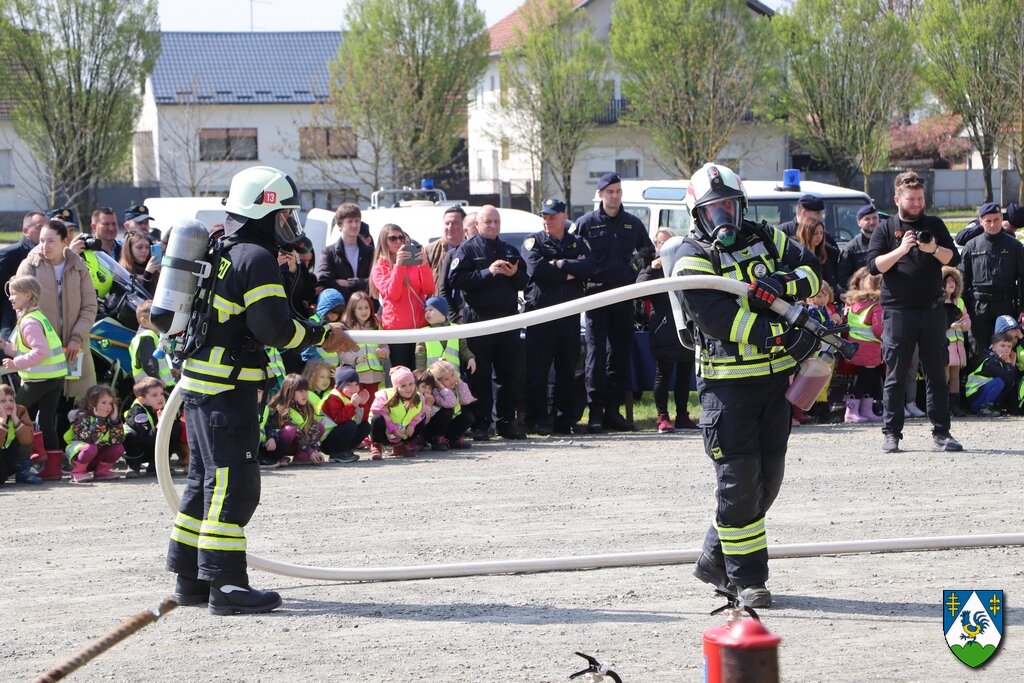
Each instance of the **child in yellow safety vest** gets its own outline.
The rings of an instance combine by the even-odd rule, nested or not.
[[[124,454],[124,424],[117,410],[115,393],[108,385],[94,385],[87,391],[80,408],[68,415],[72,423],[64,438],[69,442],[64,452],[72,465],[70,476],[73,483],[87,482],[92,479],[99,480],[117,479],[121,476],[113,470],[113,466]]]
[[[57,450],[61,448],[56,423],[58,406],[67,374],[67,362],[61,341],[51,323],[37,306],[41,293],[41,286],[36,278],[30,275],[13,276],[7,283],[6,290],[9,299],[18,316],[17,326],[13,341],[4,341],[4,352],[8,357],[3,360],[4,369],[17,370],[22,383],[16,395],[16,403],[25,407],[32,415],[38,407],[38,418],[46,449]]]
[[[858,343],[857,351],[850,361],[858,370],[849,395],[845,397],[846,408],[845,423],[879,422],[882,418],[874,413],[873,402],[881,399],[884,370],[882,363],[881,340],[883,325],[883,314],[880,298],[881,275],[871,275],[866,267],[862,267],[851,276],[845,298],[850,339]]]
[[[324,425],[325,436],[329,434],[334,425],[333,421],[322,413],[322,404],[334,386],[333,377],[336,368],[324,359],[315,358],[308,361],[303,370],[302,375],[307,381],[309,387],[308,392],[308,397],[317,417]]]
[[[159,347],[159,334],[151,320],[152,300],[147,300],[140,303],[136,308],[136,318],[139,324],[138,330],[129,345],[129,350],[133,380],[137,382],[147,376],[159,379],[167,389],[173,386],[181,371],[173,369],[170,360],[167,356]]]
[[[29,459],[34,435],[32,422],[24,406],[17,405],[13,388],[6,384],[0,384],[0,485],[4,484],[13,472],[17,483],[26,484],[40,484],[44,480],[32,472]]]
[[[324,418],[331,421],[335,426],[325,438],[323,442],[323,448],[332,463],[344,463],[357,461],[360,457],[352,451],[370,434],[370,424],[362,419],[362,414],[368,412],[371,395],[366,390],[360,389],[358,374],[352,366],[340,365],[335,372],[333,388],[322,403],[321,408]]]
[[[125,449],[124,458],[129,468],[125,478],[134,478],[143,475],[142,469],[145,464],[145,476],[156,476],[155,455],[157,426],[165,404],[165,385],[156,377],[144,376],[133,387],[134,401],[125,413]],[[174,421],[171,432],[170,449],[178,454],[180,462],[185,460],[181,441],[182,425],[180,417]]]
[[[460,396],[459,387],[466,385],[459,377],[453,364],[445,359],[437,359],[426,371],[435,379],[436,387],[433,392],[435,412],[431,421],[430,430],[433,436],[432,445],[434,450],[463,449],[470,448],[470,443],[463,436],[472,427],[473,416],[462,410],[464,404]],[[465,392],[469,397],[471,402],[475,400],[465,387]]]
[[[357,351],[340,353],[342,364],[353,366],[358,375],[360,391],[366,391],[371,397],[375,395],[385,377],[384,367],[390,356],[390,350],[388,344],[360,343]],[[381,325],[373,310],[373,301],[366,292],[359,291],[352,294],[342,319],[343,324],[351,330],[381,330]],[[368,422],[370,414],[368,410],[364,410],[360,418],[361,422]]]
[[[423,430],[422,424],[426,417],[423,402],[416,388],[416,378],[409,368],[400,365],[392,368],[390,374],[392,388],[382,389],[376,393],[371,408],[371,459],[378,460],[382,459],[385,446],[390,445],[394,456],[399,457],[413,457],[416,453],[408,446]]]
[[[308,391],[309,385],[305,378],[298,374],[291,373],[286,375],[280,391],[270,401],[266,431],[268,438],[276,441],[278,460],[278,465],[289,465],[288,456],[294,456],[293,463],[298,464],[323,464],[328,458],[319,450],[323,436],[323,428],[309,399]]]
[[[942,272],[946,309],[950,323],[946,332],[948,355],[947,378],[950,412],[955,416],[962,417],[966,415],[960,404],[960,380],[962,369],[968,364],[967,335],[971,328],[971,319],[962,297],[963,289],[963,279],[959,269],[943,265]]]
[[[452,340],[418,342],[415,349],[416,371],[423,372],[438,360],[446,360],[452,365],[457,376],[462,381],[465,377],[462,367],[471,374],[476,371],[476,360],[465,339],[450,339]],[[425,303],[425,316],[429,328],[444,327],[455,324],[447,321],[448,311],[447,301],[440,297],[429,297]],[[475,400],[465,382],[460,381],[457,388],[462,405],[466,405]]]

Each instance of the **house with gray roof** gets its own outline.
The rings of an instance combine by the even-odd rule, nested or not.
[[[329,64],[338,52],[341,37],[339,31],[230,33],[162,32],[162,52],[145,87],[144,104],[133,142],[133,178],[136,185],[158,185],[162,196],[226,195],[232,176],[243,168],[257,164],[277,167],[292,175],[302,192],[303,207],[335,208],[340,202],[368,196],[373,187],[361,182],[368,154],[350,129],[336,126],[327,113]]]

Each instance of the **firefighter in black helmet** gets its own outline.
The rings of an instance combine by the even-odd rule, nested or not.
[[[187,482],[171,534],[166,566],[177,574],[176,599],[183,605],[209,604],[210,612],[219,615],[268,612],[281,604],[279,593],[252,589],[247,578],[245,528],[260,500],[260,473],[257,455],[259,440],[259,402],[256,393],[266,385],[268,360],[263,347],[287,349],[318,345],[332,351],[356,349],[338,322],[326,325],[301,318],[291,310],[283,288],[276,257],[279,247],[291,248],[303,237],[294,214],[299,207],[299,194],[292,179],[277,169],[259,166],[243,170],[234,176],[225,205],[227,217],[221,255],[211,274],[213,293],[207,335],[184,361],[180,385],[192,457]]]

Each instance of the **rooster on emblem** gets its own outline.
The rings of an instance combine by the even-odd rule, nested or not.
[[[974,624],[971,623],[971,613],[964,609],[961,620],[963,633],[960,638],[974,644],[978,635],[982,634],[990,624],[985,612],[981,611],[975,612],[973,616]]]

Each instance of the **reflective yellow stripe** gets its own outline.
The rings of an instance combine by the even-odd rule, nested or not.
[[[301,326],[299,322],[295,320],[292,320],[293,325],[295,330],[292,338],[281,348],[293,348],[299,345],[305,333],[305,328]]]
[[[765,520],[763,517],[750,524],[742,527],[730,527],[715,525],[718,533],[721,540],[739,540],[748,538],[758,534],[763,534],[765,531]]]
[[[198,533],[201,531],[202,521],[184,514],[179,511],[174,521],[174,525],[197,532]]]
[[[787,248],[789,239],[783,231],[773,228],[773,233],[775,245],[779,255],[780,260],[785,254]]]
[[[222,311],[230,315],[236,315],[241,313],[245,310],[244,307],[217,294],[215,294],[212,302],[215,309]]]
[[[728,379],[736,379],[767,376],[784,372],[795,368],[797,363],[790,355],[783,355],[766,362],[749,363],[743,362],[724,363],[719,359],[712,359],[708,357],[702,357],[700,367],[702,377],[715,380]]]
[[[724,555],[741,555],[750,554],[767,548],[766,536],[762,536],[756,539],[743,543],[730,543],[722,542],[722,549]]]
[[[246,552],[246,541],[244,538],[240,539],[227,539],[216,537],[200,536],[198,547],[204,550],[235,551],[242,552]]]
[[[180,385],[181,389],[196,393],[212,395],[236,388],[231,385],[200,380],[183,375]]]
[[[741,307],[737,312],[730,331],[730,340],[742,344],[747,344],[756,318],[755,314]]]
[[[284,290],[281,284],[277,283],[271,283],[251,289],[244,294],[244,306],[247,308],[256,302],[269,297],[275,297],[286,298]]]
[[[178,542],[191,547],[199,547],[200,540],[198,534],[196,534],[176,527],[172,529],[171,536],[171,540]]]
[[[820,289],[821,283],[820,279],[815,273],[813,269],[809,266],[804,265],[797,268],[792,272],[807,280],[810,286],[810,290],[807,296],[808,298],[815,295]],[[790,281],[794,286],[794,294],[796,294],[796,287],[799,281]]]
[[[234,370],[233,366],[196,359],[187,359],[187,367],[190,371],[215,377],[219,377],[228,378]],[[261,368],[241,368],[238,373],[238,379],[242,381],[260,381],[265,379],[265,371]]]
[[[709,260],[697,257],[691,257],[682,257],[677,261],[673,271],[673,275],[685,274],[684,271],[695,271],[714,275],[715,273],[711,263]]]
[[[222,509],[228,483],[230,469],[226,467],[216,468],[215,475],[215,482],[209,510],[202,524],[210,522],[218,522]]]
[[[211,520],[207,520],[202,523],[201,534],[206,534],[244,538],[244,531],[242,527],[236,524],[217,522]]]

